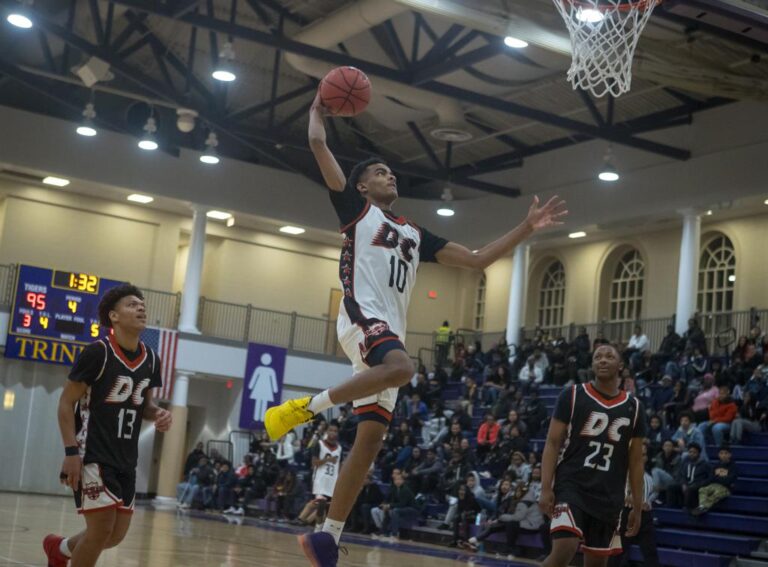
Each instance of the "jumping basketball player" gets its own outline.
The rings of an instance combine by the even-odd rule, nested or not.
[[[73,489],[77,510],[85,516],[86,529],[75,536],[64,538],[51,534],[45,538],[43,544],[49,567],[66,567],[71,557],[71,567],[93,567],[103,550],[118,545],[127,533],[134,507],[135,485],[139,433],[142,419],[153,420],[158,431],[167,431],[171,424],[171,413],[159,407],[152,401],[152,388],[161,386],[161,365],[159,356],[138,339],[147,322],[143,294],[134,286],[126,284],[111,289],[104,294],[98,308],[101,325],[113,329],[114,333],[87,346],[78,357],[70,373],[59,402],[58,419],[66,455],[61,469],[60,480]]]
[[[483,269],[507,254],[535,231],[561,223],[560,218],[565,215],[564,202],[553,196],[543,207],[535,197],[525,220],[514,229],[493,242],[475,251],[441,238],[393,213],[390,209],[398,196],[396,177],[382,159],[374,158],[356,164],[348,180],[327,145],[323,117],[325,112],[317,98],[310,111],[309,144],[330,192],[330,198],[339,218],[344,239],[339,274],[344,293],[337,324],[339,341],[353,364],[354,377],[316,396],[289,401],[268,410],[264,424],[271,439],[277,439],[293,428],[332,406],[352,402],[360,419],[354,444],[342,469],[322,532],[301,536],[302,549],[315,567],[333,567],[337,564],[339,538],[370,466],[379,451],[395,405],[398,388],[412,379],[414,368],[404,346],[407,309],[419,262],[438,262],[448,266]]]
[[[594,351],[592,366],[596,379],[589,383],[576,385],[562,392],[557,402],[542,457],[542,491],[539,505],[544,513],[551,517],[552,551],[543,563],[543,567],[567,567],[581,544],[586,567],[605,567],[610,555],[621,553],[621,541],[618,531],[620,516],[625,500],[625,488],[629,477],[633,507],[627,520],[627,537],[635,536],[640,526],[644,492],[644,472],[643,443],[646,431],[644,410],[639,400],[619,388],[619,373],[622,367],[620,353],[611,345],[602,345]]]

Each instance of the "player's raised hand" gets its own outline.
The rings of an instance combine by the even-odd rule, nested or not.
[[[554,508],[555,498],[553,490],[549,489],[542,489],[542,490],[538,504],[541,511],[547,517],[551,518],[554,512]]]
[[[330,114],[328,110],[322,103],[319,91],[316,94],[316,95],[310,108],[310,113],[317,113],[321,116],[326,116]]]
[[[626,531],[625,535],[629,538],[636,536],[639,531],[642,518],[642,509],[637,507],[631,509],[629,513]]]
[[[164,409],[158,408],[155,418],[154,422],[156,430],[162,432],[168,431],[172,424],[172,415],[170,411]]]
[[[60,478],[61,483],[77,491],[80,482],[82,469],[82,458],[78,455],[71,455],[65,457],[61,467]]]
[[[538,196],[534,196],[534,200],[530,208],[526,219],[529,224],[534,230],[538,230],[563,224],[563,219],[568,213],[565,201],[556,196],[549,199],[543,206],[539,206],[540,202]]]

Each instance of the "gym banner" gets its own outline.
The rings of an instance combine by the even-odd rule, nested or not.
[[[268,408],[280,404],[281,398],[287,349],[279,347],[249,342],[246,364],[239,424],[242,429],[263,429],[264,416]]]

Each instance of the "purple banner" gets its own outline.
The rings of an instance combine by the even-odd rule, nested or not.
[[[283,380],[287,350],[284,348],[249,342],[246,364],[239,426],[244,429],[262,429],[264,416],[267,409],[280,403],[283,385]]]

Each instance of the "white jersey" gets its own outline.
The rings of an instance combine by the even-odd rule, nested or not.
[[[331,198],[341,221],[344,239],[340,262],[340,279],[344,293],[338,324],[339,339],[349,331],[350,323],[362,331],[364,337],[359,346],[364,361],[372,348],[387,340],[405,341],[407,309],[420,261],[436,261],[435,255],[447,242],[410,222],[403,217],[396,217],[361,198],[359,193],[348,185],[343,192],[331,192]]]
[[[318,444],[319,451],[316,457],[322,461],[327,456],[336,457],[336,461],[325,463],[315,468],[313,475],[313,495],[318,496],[332,497],[337,479],[341,461],[342,449],[340,444],[334,445],[329,445],[322,439]]]

